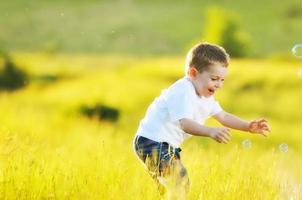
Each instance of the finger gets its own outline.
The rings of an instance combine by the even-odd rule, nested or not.
[[[223,133],[230,137],[230,129],[225,129],[221,131],[223,132]]]
[[[262,127],[261,130],[269,131],[269,130],[268,126],[264,126],[266,127]]]
[[[217,136],[216,134],[214,138],[213,138],[216,142],[221,143],[218,133]]]
[[[270,132],[271,131],[269,125],[266,123],[262,125],[261,128],[266,130]]]
[[[230,139],[230,137],[225,133],[221,133],[220,136],[220,138],[224,141],[228,142]]]
[[[222,129],[219,133],[219,136],[230,136],[229,132],[226,130]]]
[[[264,136],[267,137],[267,132],[266,134],[265,130],[261,130],[259,133]]]
[[[267,121],[261,121],[260,124],[262,125],[266,125],[267,127],[268,123]]]
[[[226,144],[227,143],[230,141],[230,137],[226,136],[227,135],[222,135],[223,142],[224,140]]]
[[[258,120],[256,123],[258,127],[262,127],[266,122],[265,120],[261,119],[262,120]]]
[[[221,143],[221,141],[218,137],[217,139],[214,139],[219,143]]]
[[[269,132],[271,132],[271,129],[269,125],[267,124],[266,124]]]
[[[265,128],[269,126],[268,125],[264,123],[261,123],[260,126],[261,128]]]
[[[261,123],[260,126],[260,128],[268,128],[268,124],[264,123]]]
[[[265,132],[263,132],[259,133],[265,137],[267,137],[267,133]]]
[[[265,122],[259,122],[259,124],[262,128],[262,126],[266,126],[268,124]]]
[[[267,120],[263,118],[261,118],[256,120],[259,122],[266,122]]]
[[[219,132],[216,139],[217,142],[222,143],[223,142],[221,136],[220,137]]]
[[[265,133],[269,130],[265,129],[261,129],[260,131],[261,133]]]
[[[228,140],[222,136],[221,135],[220,139],[222,143],[227,144],[228,142]]]

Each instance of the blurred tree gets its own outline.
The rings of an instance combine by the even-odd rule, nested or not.
[[[242,29],[239,25],[238,21],[234,14],[231,14],[220,8],[216,7],[209,7],[206,12],[206,17],[204,28],[203,40],[209,42],[218,44],[224,47],[231,57],[243,57],[248,55],[250,50],[251,44],[248,35]]]
[[[82,114],[87,116],[91,118],[95,117],[100,120],[105,120],[115,122],[118,120],[120,113],[118,109],[104,105],[100,104],[96,104],[95,106],[82,106],[80,107],[80,111]]]
[[[18,68],[14,62],[13,62],[8,54],[2,51],[0,53],[0,57],[2,60],[3,61],[1,65],[0,63],[0,89],[3,90],[13,90],[18,89],[24,86],[25,86],[28,81],[28,77],[26,73],[22,70]]]

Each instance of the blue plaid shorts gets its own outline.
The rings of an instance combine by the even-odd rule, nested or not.
[[[164,176],[170,173],[172,167],[177,164],[179,169],[178,175],[181,177],[184,177],[188,174],[185,168],[182,164],[180,160],[180,156],[181,148],[175,148],[170,145],[166,142],[157,142],[142,136],[136,136],[134,140],[134,149],[136,154],[143,163],[144,163],[152,177]]]

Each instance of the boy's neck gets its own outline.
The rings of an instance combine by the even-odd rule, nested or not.
[[[191,83],[194,88],[196,95],[200,98],[208,98],[203,95],[198,94],[198,93],[195,86],[194,81],[190,76],[186,75],[185,78],[186,79],[191,82]]]

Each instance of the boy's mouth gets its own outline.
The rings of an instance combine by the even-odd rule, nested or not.
[[[214,94],[215,90],[211,89],[208,89],[209,93]]]

